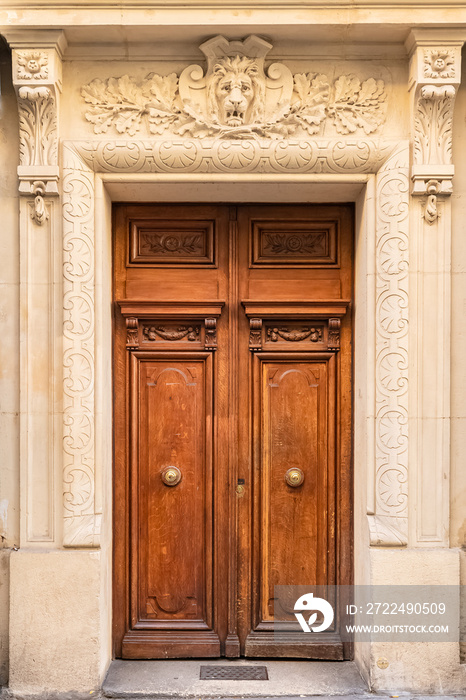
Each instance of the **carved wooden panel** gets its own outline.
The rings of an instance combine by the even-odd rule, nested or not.
[[[296,632],[281,632],[281,652],[274,648],[273,635],[274,624],[275,586],[323,585],[335,583],[335,566],[336,544],[334,526],[335,511],[336,435],[336,357],[332,354],[299,355],[289,353],[253,355],[252,391],[253,395],[253,430],[257,443],[253,453],[255,530],[253,540],[252,628],[246,639],[246,654],[253,656],[267,655],[267,650],[273,655],[313,656],[313,652],[306,645],[317,640],[300,638]],[[341,658],[342,648],[338,635],[330,630],[326,642],[329,646],[327,652],[329,658]],[[301,484],[292,486],[285,480],[289,469],[300,469],[304,478]]]
[[[246,645],[250,644],[252,654],[255,645],[273,622],[274,585],[310,585],[331,584],[334,580],[335,535],[330,526],[335,516],[334,483],[336,453],[335,432],[336,365],[334,355],[322,353],[311,356],[268,353],[254,356],[253,385],[253,430],[259,445],[254,453],[256,532],[254,540],[253,565],[254,577],[253,612],[254,626]],[[303,484],[291,487],[285,479],[288,469],[300,469],[304,477]],[[300,644],[305,646],[306,640],[301,639]]]
[[[305,352],[329,350],[336,351],[340,350],[340,318],[320,319],[311,319],[302,323],[282,318],[264,322],[262,318],[253,318],[250,321],[249,347],[252,352],[271,351],[277,350]]]
[[[130,221],[129,265],[160,266],[199,265],[208,267],[215,266],[215,221],[182,219],[170,220],[134,220]]]
[[[131,649],[131,637],[135,630],[151,630],[152,654],[164,656],[165,634],[169,631],[190,631],[195,644],[197,635],[207,631],[210,639],[213,622],[212,577],[212,457],[213,443],[211,415],[212,409],[212,380],[211,355],[204,352],[194,354],[184,353],[173,356],[135,352],[131,356],[131,493],[132,511],[130,529],[133,546],[131,560],[132,581],[131,594],[132,629],[123,641]],[[170,469],[178,470],[181,478],[178,483],[166,475]],[[157,631],[164,633],[158,640]]]
[[[201,325],[190,324],[181,325],[173,322],[164,324],[145,322],[142,327],[142,331],[143,341],[149,343],[163,342],[168,343],[173,343],[186,342],[196,344],[200,344]]]
[[[139,348],[143,349],[162,350],[168,349],[173,350],[182,350],[205,349],[213,351],[217,349],[217,318],[207,318],[203,319],[191,318],[176,320],[169,320],[158,318],[139,319],[131,316],[126,319],[127,336],[126,345],[128,350]]]
[[[253,267],[258,266],[287,267],[291,264],[303,267],[328,266],[334,267],[338,265],[338,229],[337,222],[328,221],[284,220],[253,220],[251,222],[252,258],[251,263]]]

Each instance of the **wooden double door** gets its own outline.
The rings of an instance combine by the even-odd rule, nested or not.
[[[187,205],[116,206],[114,213],[114,413],[115,457],[114,492],[114,655],[125,658],[260,657],[348,658],[352,650],[340,640],[337,617],[331,630],[312,636],[293,629],[274,635],[275,585],[350,584],[352,567],[351,456],[351,310],[353,257],[352,212],[351,205]]]

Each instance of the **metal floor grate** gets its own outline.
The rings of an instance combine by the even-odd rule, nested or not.
[[[200,680],[268,680],[267,666],[231,666],[227,665],[223,666],[219,665],[213,665],[209,666],[200,666]]]

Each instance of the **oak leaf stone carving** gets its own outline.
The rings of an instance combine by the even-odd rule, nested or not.
[[[331,85],[326,75],[317,73],[298,73],[293,76],[289,68],[278,62],[264,69],[264,55],[272,46],[257,37],[250,37],[243,42],[229,42],[222,37],[218,37],[200,47],[207,57],[207,71],[197,65],[186,67],[178,77],[175,73],[165,76],[151,73],[140,83],[127,75],[103,81],[97,78],[81,89],[81,95],[89,106],[84,117],[94,125],[94,133],[104,133],[112,126],[121,134],[135,135],[144,123],[151,134],[161,135],[168,130],[181,137],[240,139],[263,138],[282,139],[301,131],[310,136],[320,133],[327,118],[331,118],[339,134],[351,134],[362,128],[365,134],[373,133],[385,120],[385,86],[383,81],[371,78],[361,82],[357,76],[342,75]]]

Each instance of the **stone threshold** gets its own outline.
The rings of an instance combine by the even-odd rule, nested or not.
[[[238,660],[218,659],[199,659],[195,660],[177,660],[147,661],[115,660],[111,664],[102,688],[103,697],[119,699],[126,698],[156,698],[162,699],[183,698],[276,698],[340,696],[365,696],[367,689],[354,662],[311,661],[305,660],[290,661],[284,660],[242,659]],[[205,665],[240,666],[266,666],[269,680],[200,680],[200,667]]]

